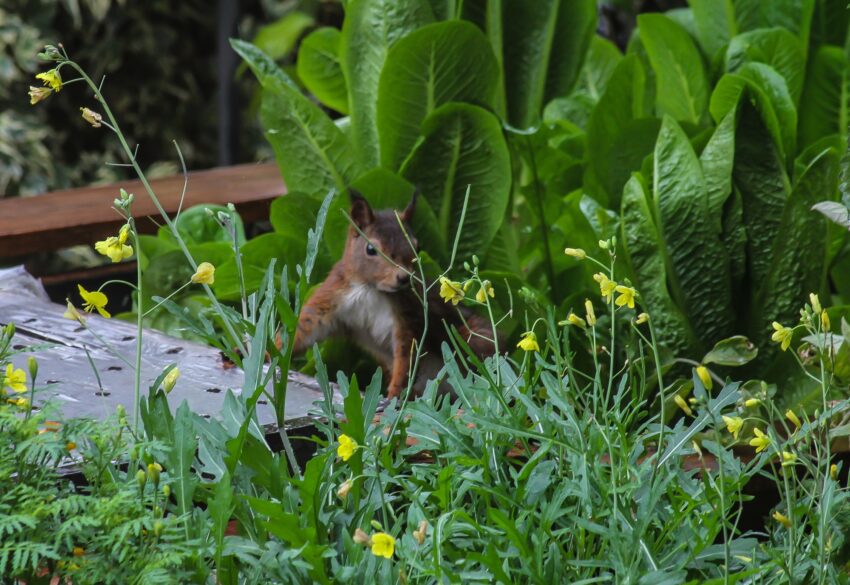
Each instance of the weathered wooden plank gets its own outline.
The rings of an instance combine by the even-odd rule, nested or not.
[[[15,366],[26,369],[27,356],[34,355],[39,361],[38,387],[47,387],[37,390],[35,404],[40,405],[50,398],[60,403],[64,416],[102,418],[115,412],[117,405],[122,403],[131,417],[134,410],[134,367],[136,344],[136,328],[132,324],[94,315],[87,317],[88,330],[76,322],[62,317],[65,307],[45,300],[29,291],[24,277],[0,279],[0,327],[13,322],[17,330],[12,346],[21,352],[11,358]],[[169,396],[169,401],[175,409],[184,399],[197,414],[214,417],[219,414],[227,389],[240,394],[244,376],[240,369],[226,366],[217,350],[199,344],[178,339],[146,329],[143,337],[142,388],[143,394],[167,365],[175,363],[182,373],[179,380]],[[302,427],[311,424],[311,414],[317,410],[313,403],[325,399],[316,381],[296,372],[290,372],[286,406],[286,428]],[[262,397],[257,406],[259,423],[274,431],[275,416],[267,397]],[[37,351],[22,351],[33,346]]]
[[[116,184],[58,191],[33,197],[0,199],[0,258],[9,258],[40,251],[54,250],[77,244],[92,243],[116,232],[123,221],[111,207],[121,187],[136,195],[133,209],[140,231],[153,233],[157,225],[145,219],[149,217],[158,218],[158,213],[139,180],[129,180]],[[246,222],[268,219],[270,200],[286,193],[286,187],[275,163],[242,165],[190,172],[183,209],[200,203],[220,204],[233,203]],[[178,208],[185,178],[181,175],[150,181],[166,212],[173,214]]]

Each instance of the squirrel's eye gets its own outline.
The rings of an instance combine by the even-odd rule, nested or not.
[[[371,243],[367,243],[366,247],[366,251],[367,255],[372,256],[376,255],[377,253],[376,249],[375,248]]]

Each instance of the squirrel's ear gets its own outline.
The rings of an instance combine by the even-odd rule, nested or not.
[[[402,220],[406,223],[410,223],[414,215],[416,206],[417,200],[420,194],[418,186],[414,191],[411,200],[403,211],[400,216]]]
[[[350,187],[349,191],[351,202],[351,206],[350,215],[355,224],[362,230],[374,221],[374,214],[368,202],[360,192]],[[355,235],[358,235],[355,229]]]

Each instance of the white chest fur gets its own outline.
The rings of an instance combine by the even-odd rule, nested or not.
[[[360,284],[351,286],[342,298],[337,311],[338,318],[346,327],[352,336],[362,345],[378,358],[386,363],[391,363],[393,351],[393,334],[395,326],[395,314],[393,308],[386,295],[369,286]]]

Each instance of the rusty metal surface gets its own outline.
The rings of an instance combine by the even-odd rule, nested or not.
[[[27,356],[35,354],[39,363],[38,385],[34,404],[39,405],[50,399],[56,400],[65,416],[102,418],[114,413],[118,404],[122,403],[131,417],[134,409],[134,368],[136,345],[136,327],[132,324],[95,315],[87,317],[88,330],[75,321],[63,317],[65,307],[45,300],[32,292],[32,276],[0,271],[0,327],[12,321],[17,329],[12,344],[17,351],[32,347],[35,351],[15,354],[12,358],[14,366],[26,370]],[[205,417],[218,415],[227,389],[240,394],[244,373],[237,367],[226,368],[218,351],[203,345],[178,339],[147,329],[143,337],[141,394],[146,395],[149,387],[166,366],[175,363],[182,374],[168,398],[174,410],[184,399],[193,411]],[[323,394],[315,380],[296,372],[289,372],[286,408],[286,428],[295,428],[311,424],[311,414],[319,410],[313,403],[323,400]],[[269,431],[274,431],[274,413],[267,397],[262,397],[257,407],[258,421]]]

